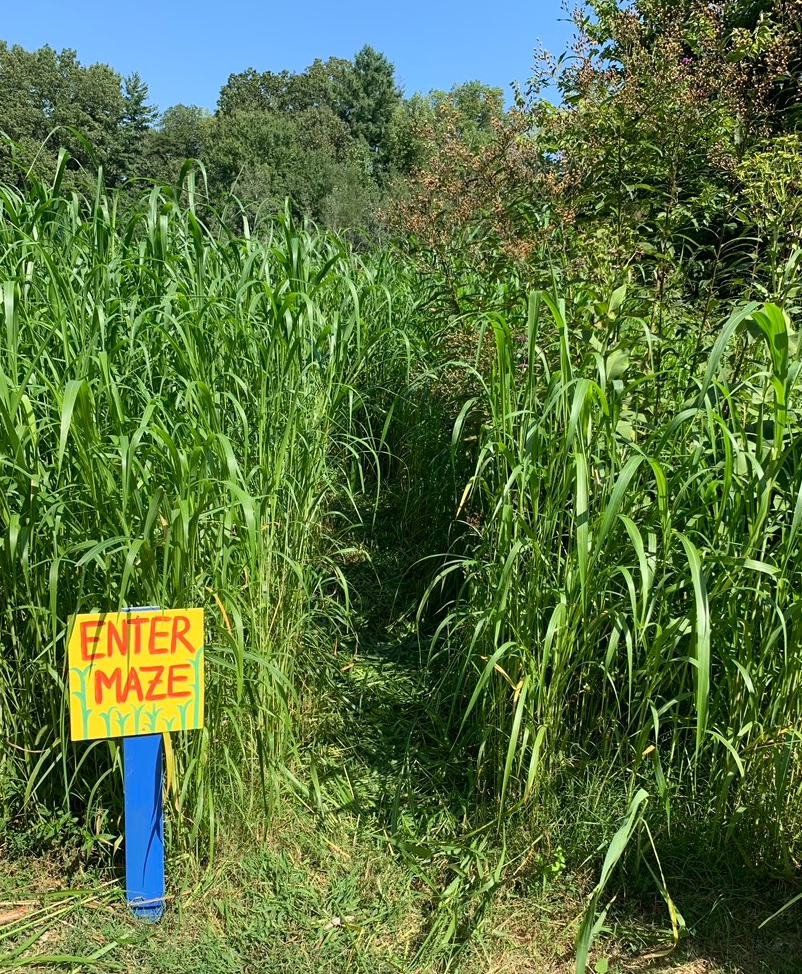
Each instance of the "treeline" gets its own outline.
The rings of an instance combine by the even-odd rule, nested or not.
[[[0,127],[9,140],[0,145],[0,179],[21,186],[30,167],[40,176],[55,173],[60,148],[68,151],[67,183],[89,191],[101,165],[106,188],[136,195],[151,182],[172,184],[189,157],[204,164],[206,204],[229,222],[244,214],[251,224],[290,197],[295,214],[335,229],[388,227],[452,276],[468,250],[486,266],[523,265],[536,277],[543,247],[562,256],[560,276],[609,282],[644,265],[660,275],[663,297],[678,283],[668,268],[682,262],[681,288],[698,297],[713,274],[717,286],[747,280],[759,255],[776,297],[795,236],[799,145],[802,0],[642,0],[627,6],[612,0],[589,0],[576,15],[576,43],[564,57],[538,59],[531,82],[517,90],[514,107],[506,112],[502,90],[473,81],[405,98],[388,58],[366,45],[351,59],[317,60],[302,72],[248,70],[230,75],[213,110],[178,104],[158,113],[140,76],[123,77],[106,65],[81,66],[74,51],[27,50],[0,42]]]
[[[317,60],[301,73],[247,70],[230,76],[220,92],[215,111],[179,104],[160,112],[149,101],[147,85],[136,73],[125,78],[105,64],[82,65],[74,51],[45,47],[32,52],[0,41],[0,100],[6,144],[0,145],[0,180],[20,185],[28,168],[43,176],[56,172],[59,150],[66,149],[70,157],[66,172],[78,189],[90,189],[100,165],[107,188],[140,194],[146,181],[173,183],[188,158],[204,162],[209,204],[222,209],[233,192],[249,218],[289,197],[297,213],[336,228],[374,225],[377,212],[394,193],[393,184],[420,166],[428,156],[445,113],[456,116],[468,144],[491,138],[493,121],[503,116],[503,92],[475,81],[405,99],[395,77],[394,67],[384,55],[365,45],[352,59]]]

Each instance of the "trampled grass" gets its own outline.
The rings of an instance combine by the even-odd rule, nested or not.
[[[306,972],[387,971],[522,974],[569,974],[574,970],[573,941],[593,877],[593,867],[567,868],[540,838],[544,828],[568,844],[580,837],[585,825],[551,809],[541,811],[536,831],[517,830],[520,838],[503,853],[500,845],[485,846],[484,854],[494,866],[505,856],[503,881],[480,916],[472,892],[454,900],[444,896],[468,850],[441,840],[433,857],[398,852],[369,809],[371,794],[380,795],[378,779],[373,793],[364,772],[357,786],[364,800],[362,810],[329,811],[322,820],[300,804],[289,804],[273,818],[269,829],[228,831],[218,845],[213,867],[200,870],[192,857],[172,855],[169,862],[167,915],[155,927],[133,920],[123,901],[119,870],[82,867],[60,852],[3,859],[0,875],[0,967],[13,971],[16,961],[35,971],[91,971],[192,972],[200,969],[235,974],[265,970]],[[659,970],[686,974],[791,974],[799,970],[799,919],[787,915],[771,928],[757,929],[762,920],[787,894],[787,888],[751,878],[745,869],[734,874],[713,863],[689,877],[683,862],[667,875],[684,909],[691,934],[662,959],[654,957],[671,947],[670,928],[647,876],[630,875],[607,919],[609,932],[595,946],[590,967],[603,960],[614,974]],[[460,920],[457,943],[446,949],[436,943],[421,951],[432,928],[442,933],[455,906]],[[573,795],[593,816],[607,814],[597,796],[580,791]],[[349,761],[349,771],[359,779],[359,765]],[[338,790],[325,788],[327,803]]]

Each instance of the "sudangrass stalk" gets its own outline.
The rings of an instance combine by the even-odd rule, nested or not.
[[[616,319],[616,343],[587,318],[587,308],[535,293],[516,316],[482,315],[479,338],[492,338],[495,353],[476,400],[459,418],[457,439],[473,414],[482,431],[474,470],[461,501],[480,525],[446,563],[441,579],[461,577],[461,587],[434,639],[432,659],[444,669],[443,690],[449,701],[456,740],[475,749],[479,788],[499,801],[499,814],[536,794],[541,781],[567,764],[600,760],[623,772],[633,795],[640,784],[656,788],[668,810],[672,795],[683,792],[708,808],[714,822],[738,828],[757,854],[789,858],[798,789],[799,684],[798,617],[789,587],[799,575],[799,416],[794,406],[799,364],[789,356],[790,324],[778,307],[751,305],[735,309],[688,392],[654,375],[644,382],[652,352],[640,320]],[[736,339],[744,348],[734,360],[727,353]]]
[[[341,546],[331,528],[332,504],[348,493],[363,467],[377,469],[383,429],[368,407],[374,387],[404,386],[409,377],[410,351],[394,325],[395,299],[385,283],[390,269],[360,261],[335,238],[297,227],[285,212],[260,237],[210,231],[192,206],[181,207],[176,193],[156,188],[124,215],[101,188],[93,201],[64,195],[33,180],[26,195],[0,187],[0,598],[0,732],[8,743],[0,759],[10,816],[40,803],[65,807],[88,818],[119,806],[119,755],[115,745],[69,743],[64,641],[69,613],[141,604],[207,606],[207,714],[203,732],[174,736],[172,823],[183,843],[213,851],[219,803],[235,798],[240,809],[273,804],[279,763],[291,760],[303,715],[320,692],[315,633],[343,623],[340,600],[330,594],[345,583],[333,557]]]

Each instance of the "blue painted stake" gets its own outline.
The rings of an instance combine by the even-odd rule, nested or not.
[[[128,902],[137,917],[152,922],[161,918],[164,908],[165,890],[162,788],[162,765],[163,745],[161,733],[123,738],[125,826],[126,893]]]
[[[123,738],[125,839],[126,881],[127,900],[135,916],[149,922],[155,922],[163,916],[165,897],[163,816],[162,787],[163,743],[161,733]],[[122,611],[145,611],[138,607]],[[160,607],[146,607],[150,610]]]

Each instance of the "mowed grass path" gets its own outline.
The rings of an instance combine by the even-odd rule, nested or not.
[[[0,970],[23,965],[32,971],[128,971],[140,974],[247,974],[317,974],[452,971],[477,974],[569,974],[574,971],[574,938],[595,878],[595,862],[570,868],[562,860],[562,848],[590,842],[610,828],[607,797],[589,780],[584,794],[536,810],[507,837],[471,835],[468,807],[454,798],[465,791],[464,766],[444,764],[440,728],[430,706],[430,673],[421,660],[410,622],[392,598],[383,600],[367,585],[373,567],[362,563],[353,572],[369,595],[353,607],[363,623],[358,644],[338,648],[337,704],[316,727],[303,773],[289,777],[281,805],[268,826],[245,822],[221,840],[213,866],[203,869],[189,856],[172,856],[168,863],[168,906],[164,920],[154,927],[132,919],[124,901],[121,853],[103,868],[50,848],[39,857],[24,848],[0,865]],[[683,862],[664,862],[668,883],[691,932],[670,954],[671,933],[665,908],[647,877],[625,878],[592,956],[591,970],[615,972],[669,971],[681,974],[789,974],[802,970],[802,928],[793,909],[760,931],[759,924],[789,898],[788,888],[712,865],[708,873],[687,877]]]

